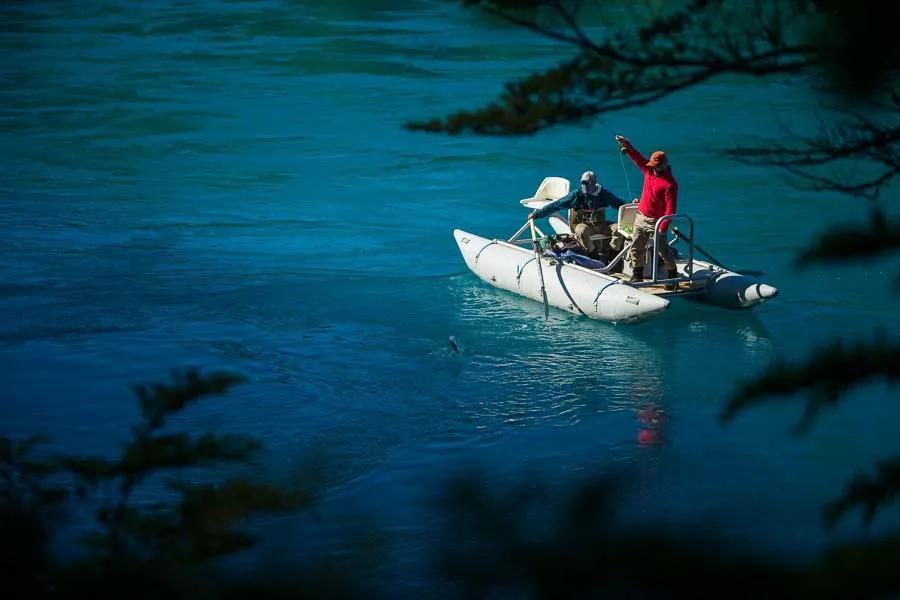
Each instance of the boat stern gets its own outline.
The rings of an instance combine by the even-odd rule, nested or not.
[[[741,309],[750,308],[774,298],[778,296],[779,290],[775,287],[758,281],[750,277],[731,272],[726,272],[710,280],[707,286],[706,300],[710,303],[725,308]]]

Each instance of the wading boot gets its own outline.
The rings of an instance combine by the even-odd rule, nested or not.
[[[627,283],[636,283],[643,282],[643,266],[633,268],[633,272]]]
[[[674,279],[678,277],[678,273],[676,269],[667,269],[667,279]],[[678,285],[677,283],[669,283],[664,286],[666,290],[673,291],[677,289]]]

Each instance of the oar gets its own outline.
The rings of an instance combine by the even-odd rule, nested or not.
[[[711,261],[725,269],[744,275],[755,276],[760,276],[765,274],[761,271],[755,270],[747,270],[739,271],[730,269],[721,262],[700,247],[691,239],[683,234],[678,228],[673,226],[672,228],[675,235],[684,240]]]
[[[529,218],[528,221],[530,225],[532,239],[535,251],[536,260],[539,273],[541,288],[541,292],[543,300],[545,312],[545,320],[549,320],[549,304],[545,288],[544,278],[543,278],[541,258],[539,244],[533,219]]]

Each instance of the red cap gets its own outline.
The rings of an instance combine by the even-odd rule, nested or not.
[[[652,153],[650,160],[645,165],[649,167],[654,167],[658,165],[662,162],[663,163],[667,163],[667,156],[665,152],[661,150],[659,150]]]

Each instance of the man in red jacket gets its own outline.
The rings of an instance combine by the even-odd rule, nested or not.
[[[631,144],[629,140],[621,136],[616,136],[616,140],[624,151],[644,174],[643,187],[634,224],[633,235],[634,242],[628,254],[628,259],[633,271],[630,282],[643,282],[643,271],[648,241],[653,234],[655,226],[660,217],[677,213],[678,184],[674,178],[665,152],[661,150],[654,151],[649,160],[639,153]],[[657,248],[667,270],[667,278],[672,279],[678,276],[675,260],[670,247],[666,242],[664,234],[671,222],[667,221],[661,225]],[[671,290],[675,289],[675,284],[670,284],[665,287]]]

